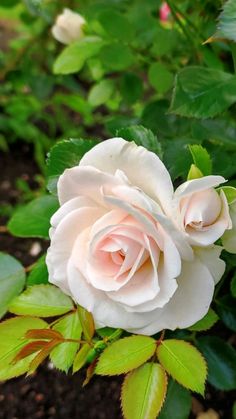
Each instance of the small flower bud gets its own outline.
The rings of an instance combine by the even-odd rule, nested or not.
[[[63,13],[57,16],[56,21],[52,29],[52,33],[55,39],[64,44],[69,44],[76,40],[81,39],[84,35],[83,28],[86,22],[84,18],[79,14],[67,8],[63,9]]]

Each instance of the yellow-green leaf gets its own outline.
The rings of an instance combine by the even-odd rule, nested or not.
[[[76,353],[79,347],[79,342],[65,342],[54,348],[50,354],[50,358],[53,363],[55,367],[63,371],[67,372],[73,363]],[[81,337],[82,332],[82,328],[79,319],[78,312],[76,311],[64,317],[56,323],[54,327],[53,326],[54,331],[60,332],[64,338],[68,339],[72,339],[79,340]]]
[[[195,164],[192,164],[188,173],[187,180],[191,180],[203,177],[203,174],[202,173]]]
[[[227,201],[229,205],[233,204],[236,200],[236,188],[235,188],[231,186],[224,186],[217,189],[222,190],[223,190],[224,193],[226,197]]]
[[[199,351],[189,343],[182,340],[170,339],[168,340],[164,340],[157,349],[157,355],[161,364],[170,375],[177,381],[185,387],[201,394],[204,395],[205,382],[207,374],[207,368],[205,360]]]
[[[91,340],[94,334],[95,330],[94,322],[92,314],[82,307],[79,306],[78,308],[78,312],[80,321],[85,339],[89,341]]]
[[[14,364],[13,365],[13,360],[19,352],[30,340],[24,338],[27,330],[34,328],[35,329],[44,329],[47,327],[47,323],[40,319],[32,317],[17,317],[5,321],[0,324],[0,342],[1,340],[0,349],[0,381],[9,379],[20,375],[25,373],[28,369],[31,361],[35,354],[30,355],[25,358]]]
[[[211,158],[208,152],[205,148],[198,144],[192,144],[194,145],[189,145],[189,149],[190,151],[195,165],[200,171],[204,176],[211,175],[212,171],[212,163]]]
[[[100,375],[113,375],[122,374],[130,371],[138,367],[144,363],[155,353],[156,347],[156,342],[153,338],[146,336],[141,336],[137,335],[121,339],[113,343],[107,348],[103,352],[98,361],[95,372]]]
[[[53,69],[54,74],[68,74],[75,73],[81,70],[85,63],[87,59],[97,54],[101,48],[104,43],[99,37],[93,36],[87,36],[72,43],[63,49],[61,53],[57,58],[54,64]]]
[[[73,303],[71,299],[66,295],[58,288],[52,285],[41,284],[29,287],[21,294],[12,301],[9,307],[9,311],[15,314],[22,315],[30,315],[44,317],[50,317],[54,316],[61,315],[73,309]]]
[[[125,419],[155,419],[160,411],[164,402],[167,388],[167,378],[164,370],[161,365],[154,363],[146,363],[128,374],[125,378],[122,388],[121,400],[123,413]]]
[[[81,369],[85,364],[87,360],[87,357],[91,349],[91,346],[87,343],[83,345],[76,355],[73,365],[73,373],[74,373]]]

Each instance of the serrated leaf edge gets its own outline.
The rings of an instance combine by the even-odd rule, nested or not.
[[[147,362],[154,354],[156,351],[156,345],[153,349],[153,353],[143,362],[135,367],[136,368],[128,369],[126,371],[126,369],[121,372],[113,373],[103,373],[101,372],[97,373],[95,369],[95,374],[103,376],[109,376],[120,375],[125,374],[135,369],[136,369]],[[119,342],[117,341],[114,342],[106,348],[98,359],[98,365],[100,360],[103,356],[107,349],[109,349],[112,345],[113,344]],[[129,337],[121,339],[121,340],[128,339],[132,336],[129,336]],[[138,349],[136,352],[132,352],[134,353],[139,352]],[[138,334],[137,336],[139,336]],[[148,344],[147,346],[149,346]]]
[[[132,370],[126,375],[123,381],[121,388],[120,399],[120,403],[122,414],[124,417],[124,419],[129,419],[127,418],[126,418],[124,410],[122,401],[126,386],[129,383],[127,383],[131,375],[137,370],[145,365],[146,363],[139,366],[139,367]],[[160,366],[164,373],[165,382],[164,385],[165,386],[164,391],[162,402],[162,403],[157,414],[157,418],[163,407],[164,403],[166,399],[167,391],[168,377],[166,372],[164,368],[161,364],[158,363],[159,367]],[[142,417],[139,418],[142,419]],[[147,387],[148,389],[148,384]]]
[[[203,391],[199,389],[194,389],[184,385],[170,373],[162,363],[160,359],[159,360],[158,350],[159,346],[157,349],[157,356],[160,363],[167,373],[179,384],[183,387],[189,390],[200,393],[203,397],[204,396],[205,388],[205,384],[207,380],[208,370],[207,362],[202,354],[195,346],[190,343],[183,340],[174,339],[170,339],[170,340],[178,342],[180,341],[185,343],[189,346],[197,351],[203,362],[205,369],[206,373],[205,376]],[[184,369],[189,373],[188,369],[183,365]],[[166,341],[163,341],[160,346],[164,344],[163,343]],[[176,358],[175,355],[174,358]]]

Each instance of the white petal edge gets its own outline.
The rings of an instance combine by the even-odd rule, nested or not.
[[[152,335],[164,329],[174,330],[177,328],[188,328],[202,318],[208,311],[213,297],[214,289],[214,280],[208,269],[199,259],[195,258],[194,262],[184,262],[181,275],[177,279],[178,287],[175,293],[167,305],[162,309],[154,311],[157,314],[155,320],[145,327],[141,328],[133,328],[128,331],[142,334],[147,335]]]
[[[169,173],[164,165],[157,155],[149,151],[142,146],[138,146],[133,142],[126,141],[122,138],[112,138],[100,143],[94,147],[84,155],[80,162],[80,166],[85,166],[89,165],[113,175],[118,170],[122,170],[128,178],[131,184],[138,187],[146,194],[160,204],[164,210],[169,210],[173,194],[173,185]]]
[[[174,197],[178,199],[194,193],[218,186],[219,184],[224,183],[226,182],[225,178],[221,176],[217,176],[209,175],[210,176],[205,176],[201,178],[190,180],[185,182],[179,186],[176,190],[174,194]]]

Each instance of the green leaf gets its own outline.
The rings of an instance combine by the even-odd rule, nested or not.
[[[214,336],[204,336],[197,339],[197,345],[204,355],[207,361],[208,367],[208,380],[210,384],[217,388],[221,390],[231,390],[236,389],[236,371],[235,367],[236,363],[236,352],[234,348],[230,345],[219,338]]]
[[[193,122],[191,127],[193,136],[201,141],[208,140],[212,143],[212,148],[213,152],[215,149],[219,151],[221,157],[222,153],[222,148],[218,146],[223,146],[225,150],[230,150],[231,152],[236,150],[236,143],[235,139],[236,135],[236,124],[234,120],[226,116],[225,118],[210,119],[204,120],[200,120]],[[210,154],[212,155],[212,150]],[[232,154],[229,155],[232,157]]]
[[[87,59],[97,54],[101,48],[104,42],[101,38],[94,36],[83,37],[81,40],[74,42],[65,48],[62,52],[57,58],[54,64],[53,69],[54,74],[68,74],[75,73],[81,70],[85,63]]]
[[[93,121],[92,112],[92,108],[86,99],[81,96],[78,95],[78,93],[71,94],[65,93],[66,94],[60,93],[56,93],[53,98],[53,103],[56,104],[62,105],[63,107],[67,107],[75,112],[76,112],[80,113],[83,117],[84,121],[85,124],[90,123]]]
[[[229,295],[225,295],[225,296],[219,299],[217,299],[216,304],[216,310],[220,318],[228,328],[234,331],[236,331],[236,306],[234,298],[233,298]]]
[[[101,49],[100,54],[100,58],[103,64],[108,70],[117,71],[121,71],[126,69],[131,66],[134,60],[134,57],[132,52],[128,45],[120,43],[111,43],[106,45]]]
[[[93,57],[87,60],[87,65],[90,73],[93,80],[97,81],[101,79],[104,75],[104,69],[102,65],[100,60],[96,57]]]
[[[79,343],[73,342],[64,342],[52,350],[51,355],[50,353],[50,358],[56,368],[60,369],[59,370],[67,372],[73,363],[76,353],[79,347]],[[75,312],[68,315],[57,322],[53,328],[53,330],[59,331],[65,338],[70,339],[81,339],[82,329],[79,319],[78,313]]]
[[[62,141],[56,144],[50,151],[48,155],[47,164],[48,188],[50,192],[56,194],[58,177],[63,173],[65,169],[78,165],[80,160],[87,151],[88,151],[98,143],[94,140],[74,139],[69,139],[71,140]]]
[[[130,116],[120,115],[114,115],[116,116],[108,117],[105,124],[105,127],[109,134],[115,136],[118,130],[127,126],[128,124],[128,126],[131,124],[137,124],[138,120],[139,119],[134,117],[132,118],[128,117]]]
[[[123,331],[122,329],[117,329],[109,327],[106,327],[98,329],[96,331],[98,335],[104,338],[108,338],[108,342],[109,341],[117,340],[122,335]]]
[[[136,125],[128,127],[122,128],[118,130],[117,131],[116,135],[125,139],[126,140],[130,141],[134,141],[137,145],[140,145],[148,149],[148,150],[153,152],[161,157],[162,157],[162,154],[161,145],[157,138],[153,133],[152,131],[140,125]]]
[[[174,419],[188,419],[190,414],[191,408],[191,395],[189,391],[180,385],[176,382],[170,378],[168,385],[167,394],[165,402],[158,419],[173,419],[173,411],[174,413]]]
[[[51,317],[61,315],[73,309],[73,304],[71,299],[66,295],[58,288],[52,285],[36,285],[28,288],[19,296],[14,299],[10,304],[9,311],[15,314],[22,315],[29,315],[45,317]]]
[[[32,237],[49,238],[48,233],[50,226],[50,218],[55,212],[58,208],[58,202],[56,198],[48,195],[49,196],[43,196],[35,199],[28,204],[18,209],[13,215],[8,224],[8,228],[11,233],[15,236],[20,237]]]
[[[133,104],[134,103],[142,96],[143,90],[143,83],[141,79],[134,73],[126,73],[122,75],[122,76],[120,84],[120,91],[124,100],[129,104]]]
[[[172,86],[174,78],[171,72],[161,63],[157,62],[150,65],[148,72],[148,78],[151,85],[155,89],[160,93],[166,93]]]
[[[89,312],[84,308],[80,306],[78,306],[78,313],[80,321],[82,328],[83,333],[86,340],[90,341],[94,335],[95,331],[95,329],[93,317],[91,313]]]
[[[203,174],[202,173],[195,164],[192,164],[188,173],[187,180],[191,180],[203,177]]]
[[[24,286],[25,282],[25,272],[23,267],[20,262],[11,256],[7,254],[0,252],[0,318],[6,313],[8,306],[14,297],[18,295],[22,290]]]
[[[158,56],[158,57],[172,53],[173,49],[178,45],[179,39],[179,35],[178,31],[172,28],[171,29],[171,30],[167,28],[158,27],[156,36],[151,51],[155,57]]]
[[[167,384],[167,378],[164,370],[158,363],[146,363],[128,374],[125,378],[122,388],[121,402],[123,414],[125,419],[155,419],[160,411],[165,399]]]
[[[91,349],[91,346],[87,343],[83,345],[76,355],[74,360],[73,367],[73,373],[77,372],[79,370],[84,366],[87,361],[87,358],[89,353]]]
[[[165,340],[157,347],[157,355],[161,364],[173,378],[185,387],[193,391],[195,391],[203,395],[204,391],[205,383],[207,372],[206,362],[199,351],[189,343],[182,340],[170,339],[169,340]]]
[[[236,200],[236,188],[235,188],[231,186],[225,186],[218,188],[218,189],[223,191],[226,197],[227,201],[229,205],[233,204]]]
[[[230,289],[231,293],[234,298],[236,298],[236,273],[235,273],[232,278],[231,280]]]
[[[1,343],[0,348],[0,381],[6,380],[20,375],[25,373],[28,369],[31,361],[34,356],[34,354],[23,359],[15,364],[12,363],[13,360],[22,347],[26,345],[29,340],[24,339],[25,334],[30,328],[39,329],[47,327],[47,323],[43,320],[32,317],[15,317],[17,318],[12,318],[1,323],[0,324],[0,339]]]
[[[214,40],[214,38],[217,40],[217,38],[224,38],[235,42],[236,40],[236,5],[235,0],[229,0],[224,3],[222,12],[221,13],[218,19],[218,23],[217,30],[216,34],[212,37],[213,39],[210,38],[210,40]]]
[[[236,101],[236,76],[216,69],[193,66],[189,66],[181,70],[176,77],[174,90],[171,103],[170,112],[179,115],[198,118],[207,118],[212,117],[224,111]]]
[[[166,140],[164,144],[165,149],[164,150],[164,162],[166,166],[170,173],[172,179],[176,179],[180,177],[186,179],[192,162],[191,155],[188,149],[189,143],[191,142],[190,138],[174,138],[174,140]]]
[[[131,24],[127,18],[122,14],[114,10],[105,10],[100,13],[98,18],[109,38],[113,38],[118,40],[122,40],[126,42],[130,40],[132,40],[133,34],[133,28]]]
[[[48,282],[48,273],[47,266],[45,260],[46,255],[42,255],[38,260],[31,271],[30,272],[27,279],[27,285],[29,286],[43,284],[47,284]]]
[[[108,79],[104,80],[102,80],[93,86],[89,93],[88,97],[88,101],[92,106],[96,107],[106,103],[110,98],[112,95],[114,91],[115,86],[113,81]]]
[[[197,168],[201,171],[204,176],[207,176],[212,174],[212,162],[209,154],[205,148],[200,145],[196,144],[192,145],[189,145],[189,149],[192,155],[193,161]]]
[[[138,367],[144,363],[154,354],[156,347],[156,341],[150,337],[136,335],[138,336],[133,336],[124,338],[113,343],[106,348],[102,354],[99,359],[95,370],[96,374],[101,375],[113,375],[122,374],[132,370],[133,369]]]
[[[213,309],[210,308],[207,314],[200,320],[190,327],[188,329],[191,331],[204,331],[208,330],[215,325],[219,318],[218,316]]]

